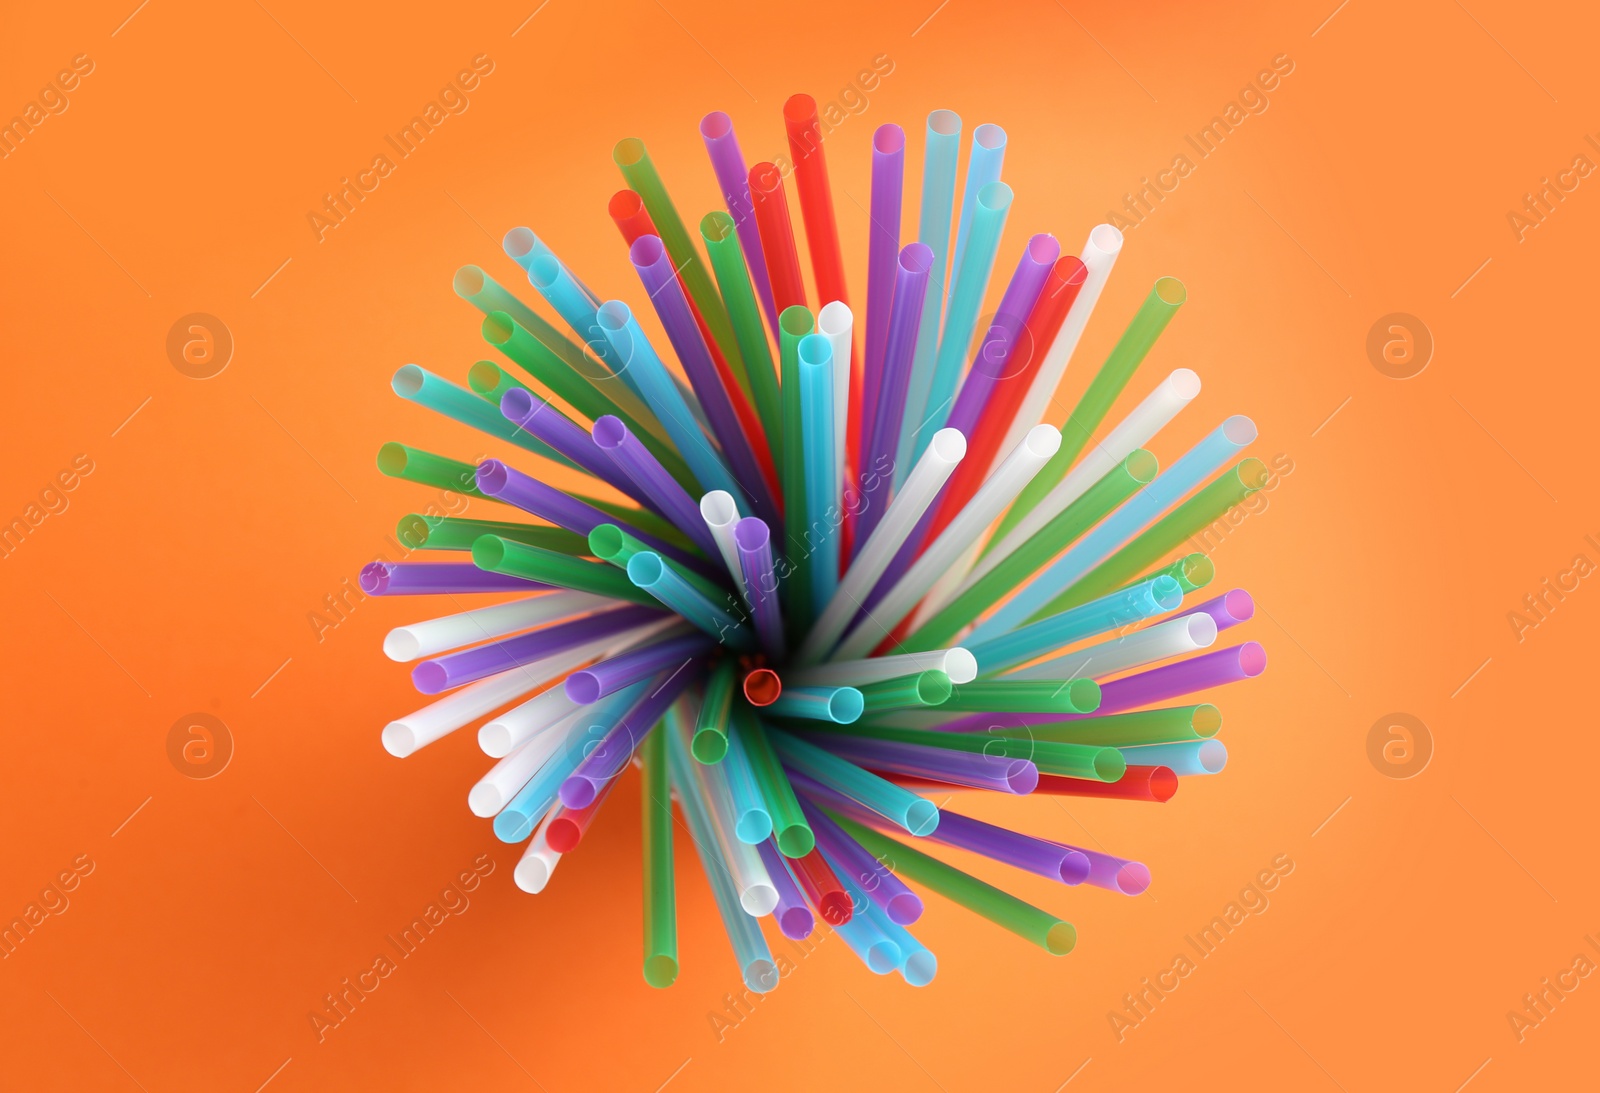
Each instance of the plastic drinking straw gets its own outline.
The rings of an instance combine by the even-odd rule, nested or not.
[[[762,649],[771,657],[780,658],[784,655],[785,645],[783,621],[778,598],[779,587],[770,544],[770,532],[766,523],[755,516],[738,520],[734,528],[734,540],[739,556],[743,588],[749,601],[757,636]]]
[[[649,734],[641,748],[641,840],[643,848],[643,925],[644,953],[642,969],[646,982],[653,987],[661,988],[672,985],[678,972],[672,817],[667,752],[669,731]]]
[[[1130,541],[1052,600],[1046,609],[1063,609],[1108,588],[1114,588],[1143,572],[1182,543],[1225,515],[1229,510],[1265,485],[1269,475],[1264,462],[1252,457],[1241,461]]]
[[[806,739],[834,747],[834,741],[850,741],[849,746],[872,743],[919,749],[918,758],[923,750],[972,755],[1001,765],[1001,773],[1009,772],[1001,761],[1028,760],[1042,773],[1109,781],[1120,778],[1127,764],[1115,748],[1032,739],[1025,736],[1016,736],[887,727],[875,723],[839,729],[820,725]],[[972,786],[972,780],[934,773],[931,763],[924,774],[907,769],[899,772],[913,777],[930,778]],[[996,725],[1009,724],[1004,715],[994,715]],[[867,764],[886,771],[897,768],[878,767],[874,761]]]
[[[1223,742],[1214,738],[1205,740],[1164,743],[1120,748],[1127,762],[1145,765],[1158,765],[1172,769],[1178,776],[1209,775],[1221,772],[1227,763],[1227,749]]]
[[[832,347],[834,374],[835,431],[834,436],[835,461],[842,477],[848,473],[848,447],[846,435],[849,421],[849,408],[852,400],[860,397],[860,390],[853,389],[850,363],[853,350],[854,315],[849,306],[841,301],[830,301],[818,311],[816,318],[816,332],[827,337]]]
[[[537,675],[523,673],[513,669],[484,679],[386,725],[382,734],[382,741],[386,751],[397,757],[404,758],[540,685],[541,681]]]
[[[599,301],[587,292],[554,253],[547,251],[531,254],[525,267],[530,283],[580,338],[586,348],[602,361],[615,376],[626,382],[625,372],[619,372],[619,362],[612,355],[609,347],[595,328],[594,317]]]
[[[1182,556],[1158,569],[1152,570],[1146,576],[1167,575],[1175,578],[1186,595],[1208,585],[1215,576],[1215,564],[1204,554],[1197,551]]]
[[[771,162],[762,162],[752,167],[747,176],[759,240],[764,252],[766,267],[779,315],[779,323],[774,328],[775,335],[781,326],[781,313],[791,306],[806,306],[806,297],[782,175]]]
[[[734,738],[748,761],[766,811],[770,815],[776,846],[787,859],[801,857],[810,852],[815,844],[813,831],[765,731],[748,708],[741,706],[735,718]]]
[[[805,639],[798,656],[799,665],[811,665],[828,655],[902,546],[965,453],[966,441],[956,430],[940,430],[918,461],[917,466],[889,505],[883,517],[859,549],[834,596]],[[859,655],[835,654],[834,660],[860,660]]]
[[[888,123],[878,127],[873,136],[872,174],[870,201],[866,312],[861,417],[862,431],[857,448],[864,453],[869,450],[880,394],[891,301],[895,290],[900,240],[906,139],[904,130],[898,124]]]
[[[745,675],[742,681],[741,688],[750,706],[757,708],[769,706],[781,696],[783,688],[782,680],[775,671],[769,668],[761,667],[752,670]]]
[[[894,486],[899,489],[914,462],[912,447],[926,410],[943,310],[959,143],[962,126],[960,117],[949,110],[934,110],[927,118],[921,204],[917,240],[930,248],[933,258],[921,313],[903,418],[894,455]]]
[[[1134,632],[1124,637],[1101,643],[1008,674],[1005,678],[1021,680],[1058,680],[1076,678],[1100,679],[1122,671],[1208,648],[1216,641],[1217,631],[1214,620],[1203,612],[1193,612]]]
[[[633,492],[678,527],[709,557],[717,557],[719,552],[714,538],[699,515],[698,509],[692,498],[619,418],[606,415],[596,420],[592,432],[593,444],[614,462],[634,487]]]
[[[532,663],[604,637],[614,636],[660,617],[651,608],[628,606],[592,615],[539,630],[419,662],[412,670],[413,683],[421,693],[434,694],[516,667]]]
[[[1085,853],[1074,848],[993,825],[946,809],[941,811],[941,825],[929,840],[969,851],[1064,884],[1074,886],[1084,883],[1091,873],[1091,860]],[[876,819],[842,803],[830,802],[829,806],[860,823],[872,824]]]
[[[829,924],[835,927],[853,917],[853,900],[818,850],[814,850],[799,858],[786,860],[809,905]]]
[[[1157,280],[1145,300],[1063,424],[1064,438],[1062,450],[1013,507],[996,531],[996,537],[1004,535],[1053,489],[1081,453],[1113,404],[1187,296],[1183,282],[1169,276]]]
[[[573,422],[551,404],[529,389],[512,387],[502,398],[499,409],[502,421],[519,433],[540,438],[573,465],[594,476],[647,507],[655,507],[656,503],[649,493],[638,486],[604,453],[598,449],[588,429]],[[673,463],[684,480],[694,481],[687,466],[675,457]]]
[[[1090,679],[1074,678],[1065,680],[995,680],[974,682],[954,689],[952,695],[943,705],[944,709],[969,712],[1070,713],[1093,712],[1100,704],[1100,686]]]
[[[518,264],[526,274],[536,258],[543,256],[555,257],[553,252],[531,229],[524,226],[518,226],[508,230],[502,238],[502,248],[505,254]],[[600,297],[574,276],[573,279],[579,288],[590,301],[597,301]]]
[[[863,441],[861,474],[863,499],[856,531],[857,548],[876,528],[891,497],[906,401],[923,307],[927,306],[929,278],[934,261],[934,251],[919,241],[902,248],[894,269],[893,297],[885,323],[885,345],[881,357],[881,378],[870,419],[863,412],[864,426],[870,424],[870,435]]]
[[[776,373],[767,337],[752,290],[749,273],[736,245],[746,236],[757,240],[757,229],[752,221],[737,233],[732,218],[720,212],[706,214],[700,223],[700,232],[707,249],[745,364],[749,398],[760,420],[772,461],[777,464],[781,450],[781,416]],[[765,268],[761,267],[767,305],[771,307],[771,289],[765,282]],[[772,329],[777,330],[777,315],[772,312]]]
[[[1128,766],[1122,778],[1110,783],[1048,775],[1042,775],[1034,794],[1077,796],[1164,803],[1174,797],[1180,780],[1168,767]]]
[[[847,834],[819,807],[807,800],[800,802],[805,817],[817,834],[818,842],[836,875],[869,901],[883,910],[891,922],[903,926],[917,922],[924,910],[922,900],[886,867]],[[848,814],[858,806],[848,798],[826,793],[822,799],[830,806]],[[861,815],[881,823],[883,819],[862,808]],[[858,900],[854,908],[859,913],[864,908]]]
[[[949,294],[954,295],[954,279],[964,257],[969,236],[973,228],[984,187],[1000,180],[1007,139],[1006,131],[990,122],[979,125],[973,132],[956,239],[951,251],[952,283]]]
[[[685,658],[673,668],[648,679],[644,696],[583,758],[581,762],[563,782],[559,791],[562,804],[570,808],[582,808],[594,802],[606,785],[623,774],[643,737],[653,731],[667,709],[699,674],[698,666],[691,668],[694,658]]]
[[[543,525],[434,516],[411,512],[397,522],[396,537],[409,548],[435,550],[470,550],[472,543],[484,534],[493,534],[575,556],[587,556],[588,544],[583,537],[562,529]]]
[[[1014,728],[987,728],[988,732],[1048,742],[1070,742],[1122,748],[1152,744],[1194,741],[1213,738],[1221,726],[1221,715],[1216,706],[1203,704],[1171,707],[1081,718],[1051,723],[1024,724]]]
[[[990,676],[1031,660],[1046,652],[1176,608],[1183,597],[1176,579],[1161,575],[1127,589],[1114,592],[1069,611],[1044,619],[984,642],[975,642],[969,636],[967,646],[978,661],[981,676]]]
[[[943,570],[947,567],[978,537],[1052,455],[1060,443],[1060,434],[1053,426],[1041,425],[1030,432],[994,474],[985,482],[965,508],[925,550],[837,648],[832,659],[854,659],[866,655],[906,617]],[[980,656],[979,665],[987,667]]]
[[[507,314],[570,367],[581,374],[602,377],[608,373],[555,327],[500,285],[482,269],[474,265],[466,265],[457,270],[453,278],[453,287],[457,295],[471,303],[485,315],[500,312]],[[523,258],[530,258],[536,251],[523,249],[527,240],[537,241],[532,232],[523,228],[511,230],[505,237],[507,252],[521,264]]]
[[[603,304],[597,311],[597,322],[602,332],[624,362],[653,413],[661,423],[702,487],[724,490],[737,497],[743,497],[726,465],[706,438],[687,403],[626,304],[614,299]]]
[[[575,708],[558,719],[537,736],[531,737],[505,756],[480,778],[468,794],[469,808],[476,817],[491,818],[501,811],[561,747],[582,713]]]
[[[580,464],[564,456],[551,445],[536,437],[529,435],[502,417],[490,406],[469,391],[413,364],[408,364],[397,370],[391,381],[391,388],[400,396],[468,426],[574,469],[584,469]]]
[[[626,569],[628,581],[721,642],[742,651],[754,650],[755,644],[754,633],[734,616],[692,586],[657,553],[645,551],[634,554],[629,560]]]
[[[563,854],[571,852],[577,846],[620,779],[615,778],[604,784],[599,793],[589,805],[576,809],[561,805],[554,807],[548,815],[546,837],[550,849]]]
[[[875,923],[867,912],[871,902],[841,875],[840,880],[854,906],[854,912],[850,920],[835,927],[836,933],[871,972],[878,975],[887,975],[899,966],[901,959],[900,949]]]
[[[773,914],[784,936],[793,940],[807,939],[815,928],[815,916],[806,904],[804,895],[781,855],[769,839],[757,848],[778,893],[778,903]]]
[[[981,640],[1003,633],[1039,613],[1039,608],[1074,585],[1173,505],[1225,464],[1256,436],[1256,428],[1249,418],[1237,415],[1230,417],[1042,571],[1014,597],[977,628],[972,640]],[[1165,538],[1177,524],[1164,524],[1161,535]],[[1191,521],[1196,510],[1186,509],[1183,520]],[[1242,471],[1263,466],[1256,460],[1250,467],[1240,464]],[[1120,578],[1101,591],[1116,587],[1125,578]],[[1217,500],[1214,494],[1207,496],[1207,505]]]
[[[1157,459],[1145,449],[1135,450],[1074,502],[904,639],[902,645],[913,650],[944,645],[996,603],[1002,600],[1065,548],[1080,539],[1137,491],[1152,481],[1157,473]]]
[[[544,816],[513,871],[513,881],[519,889],[530,894],[539,894],[544,890],[563,855],[548,844],[548,831],[557,810],[553,809]]]
[[[688,295],[693,298],[724,358],[731,364],[740,358],[727,313],[680,217],[642,141],[635,138],[625,138],[613,148],[613,158],[629,187],[639,194],[670,257],[671,268],[679,271]]]
[[[941,670],[933,669],[915,674],[859,686],[864,702],[864,713],[872,715],[905,708],[925,708],[939,706],[948,700],[953,690],[949,676]]]
[[[793,561],[804,554],[805,532],[808,526],[805,499],[805,462],[803,420],[803,402],[800,384],[799,342],[813,331],[814,323],[811,313],[801,305],[784,308],[780,316],[780,354],[783,431],[780,482],[785,501],[784,536],[784,555]],[[810,601],[804,578],[807,568],[795,561],[786,576],[783,593],[785,613],[791,627]]]
[[[631,526],[655,539],[681,549],[687,563],[696,566],[706,565],[705,561],[688,553],[696,550],[691,541],[674,525],[652,511],[582,494],[573,494],[575,498],[604,514],[607,519],[625,527]]]
[[[860,718],[865,703],[860,691],[851,686],[834,687],[787,687],[769,709],[771,715],[842,724],[851,724]]]
[[[1252,596],[1245,589],[1234,589],[1222,595],[1195,606],[1192,610],[1196,612],[1203,612],[1211,616],[1215,622],[1219,631],[1249,620],[1254,617],[1255,607]]]
[[[481,499],[491,499],[476,486],[476,466],[394,442],[388,442],[381,446],[377,458],[378,469],[385,475]]]
[[[462,646],[536,627],[544,623],[594,611],[611,605],[605,598],[577,592],[557,591],[432,619],[392,629],[384,640],[384,652],[392,660],[404,662]]]
[[[814,276],[822,305],[837,299],[848,303],[843,264],[816,103],[809,94],[795,94],[784,103],[783,113]]]
[[[804,462],[806,528],[804,552],[795,561],[805,575],[801,578],[810,596],[802,615],[792,621],[798,626],[807,626],[827,605],[838,585],[842,512],[839,495],[841,475],[836,459],[832,344],[824,334],[810,334],[801,339],[798,345]]]
[[[1063,955],[1071,951],[1076,942],[1076,933],[1072,925],[902,843],[870,829],[846,817],[834,815],[841,827],[890,868],[935,891],[1055,955]]]
[[[1011,188],[1002,182],[991,182],[980,191],[977,200],[968,251],[958,256],[953,270],[943,331],[940,340],[922,424],[918,428],[918,445],[923,444],[932,431],[944,426],[951,409],[962,366],[966,359],[1013,196]]]
[[[730,118],[723,111],[712,111],[701,120],[700,131],[732,223],[737,228],[744,259],[753,277],[771,328],[777,330],[778,312],[768,275],[760,239],[752,218],[753,212],[746,167]],[[751,363],[747,354],[745,363]]]
[[[638,552],[650,549],[649,545],[623,531],[616,524],[600,524],[590,532],[588,546],[595,557],[624,570],[629,559]],[[729,597],[725,588],[707,579],[702,573],[715,573],[709,566],[692,568],[669,559],[663,560],[685,580],[713,602],[725,602]]]
[[[761,917],[772,913],[777,903],[777,891],[755,846],[739,840],[734,834],[735,816],[727,779],[726,764],[704,765],[686,761],[687,775],[698,785],[707,820],[739,897],[739,904],[750,916]],[[676,742],[682,743],[681,734]]]
[[[1100,712],[1113,713],[1165,701],[1227,683],[1255,677],[1265,670],[1267,657],[1264,648],[1257,642],[1248,642],[1241,645],[1214,651],[1107,683],[1103,686]]]
[[[687,299],[678,283],[671,257],[657,236],[642,236],[630,247],[630,258],[701,404],[730,467],[756,511],[777,512],[769,488],[769,476],[774,474],[763,443],[753,445],[745,419],[759,432],[753,413],[736,385],[725,384],[690,313]]]
[[[712,670],[707,680],[693,730],[690,749],[693,756],[700,763],[712,764],[720,762],[727,752],[735,670],[734,662],[724,658]]]
[[[518,842],[528,837],[537,823],[558,803],[560,786],[595,745],[638,703],[645,692],[645,685],[639,684],[581,712],[561,734],[554,751],[504,807],[495,815],[493,827],[496,837],[505,842]]]
[[[506,391],[516,388],[528,389],[525,384],[493,361],[481,360],[475,362],[469,367],[467,375],[468,385],[473,392],[494,406],[498,406]]]
[[[1149,886],[1151,879],[1149,869],[1142,863],[1114,856],[1103,852],[1061,844],[1066,848],[1076,850],[1089,858],[1090,870],[1085,882],[1093,886],[1130,896],[1142,894]]]
[[[909,986],[920,987],[928,985],[935,978],[937,971],[937,957],[903,927],[893,922],[883,910],[869,900],[866,910],[875,925],[900,949],[900,962],[897,969]]]
[[[714,490],[704,494],[699,501],[699,512],[717,547],[717,554],[722,560],[735,588],[739,590],[748,605],[749,597],[743,586],[743,578],[734,533],[735,526],[740,518],[737,504],[731,494],[722,490]]]
[[[591,704],[603,697],[641,680],[675,670],[691,663],[714,646],[706,634],[690,633],[673,636],[637,649],[598,661],[589,667],[575,671],[567,677],[564,686],[568,697],[583,705]]]
[[[831,686],[850,685],[858,688],[908,677],[914,678],[918,673],[936,669],[944,672],[953,684],[969,682],[976,678],[977,662],[965,648],[956,647],[950,649],[831,663],[787,671],[786,678],[796,686]]]
[[[824,733],[815,735],[814,741],[831,752],[874,771],[929,778],[1002,793],[1027,794],[1036,786],[1040,770],[1034,762],[1024,757],[947,749],[943,747],[845,736],[841,734]]]
[[[882,778],[826,750],[783,731],[769,729],[768,736],[791,773],[791,778],[803,787],[807,778],[854,800],[875,813],[890,820],[911,834],[919,836],[928,834],[937,827],[940,812],[932,802],[893,785]]]
[[[510,575],[544,582],[549,586],[571,589],[613,599],[620,599],[653,608],[656,602],[647,594],[640,593],[617,569],[603,563],[584,560],[491,536],[482,536],[474,545],[472,555],[477,569],[498,575]]]
[[[718,845],[707,816],[703,789],[698,785],[680,733],[666,733],[668,756],[673,782],[678,788],[686,820],[739,966],[742,980],[750,990],[765,994],[779,983],[779,974],[758,924],[742,907],[739,894],[718,851]]]
[[[720,767],[729,792],[734,834],[740,842],[754,846],[766,841],[774,833],[774,820],[765,801],[740,730],[743,721],[735,714],[729,718],[728,750]],[[737,710],[748,714],[748,708],[741,706]]]
[[[506,574],[487,573],[468,563],[407,563],[373,562],[363,567],[357,581],[367,595],[418,595],[506,591],[535,592],[551,588],[552,583]]]

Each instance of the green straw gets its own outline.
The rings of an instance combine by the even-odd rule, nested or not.
[[[640,748],[643,867],[643,900],[644,978],[651,987],[663,988],[672,985],[678,973],[674,880],[673,838],[670,789],[666,752],[667,731],[675,731],[675,710],[667,711],[667,730],[648,733]]]
[[[632,584],[625,573],[605,563],[588,561],[491,535],[484,535],[472,546],[472,561],[481,569],[653,607],[658,606],[658,601]]]
[[[720,762],[728,751],[729,718],[734,691],[735,667],[733,660],[723,659],[707,678],[690,748],[692,754],[699,763],[710,765]]]
[[[780,314],[780,357],[782,373],[782,458],[778,467],[785,508],[784,554],[793,569],[782,585],[784,618],[792,631],[811,613],[805,533],[808,527],[805,502],[804,445],[798,349],[800,339],[814,331],[814,317],[803,305],[792,305]]]
[[[963,629],[1101,521],[1108,514],[1156,476],[1157,460],[1150,452],[1138,448],[1019,547],[897,646],[913,653],[947,647]]]
[[[699,225],[725,303],[744,364],[744,372],[736,375],[760,418],[774,465],[780,467],[782,452],[782,422],[780,396],[769,343],[741,250],[733,219],[723,211],[706,214]]]
[[[951,711],[1013,713],[1089,713],[1099,706],[1101,694],[1099,685],[1090,679],[1065,680],[1002,680],[973,682],[956,687],[943,709]]]
[[[825,810],[856,840],[886,866],[1055,955],[1065,955],[1073,950],[1077,932],[1072,925],[972,876],[839,814]]]
[[[377,460],[378,467],[383,474],[483,500],[494,500],[481,492],[476,484],[476,466],[390,441],[380,448]]]
[[[907,676],[859,686],[864,702],[864,715],[911,708],[918,709],[939,706],[948,700],[953,690],[949,677],[944,671],[935,669]]]
[[[653,551],[654,548],[612,524],[600,524],[589,533],[586,545],[589,553],[626,571],[628,560],[641,551]],[[728,591],[669,558],[662,556],[662,561],[714,603],[724,603],[730,595]]]
[[[1215,576],[1215,566],[1204,553],[1194,552],[1186,555],[1129,583],[1125,588],[1159,576],[1170,576],[1177,581],[1185,595],[1208,585]]]
[[[1061,428],[1061,447],[1021,492],[988,541],[990,547],[1003,540],[1012,528],[1038,504],[1059,482],[1079,456],[1163,330],[1187,297],[1183,283],[1173,277],[1158,278],[1146,299]]]
[[[1049,743],[1072,743],[1120,748],[1151,744],[1184,742],[1207,739],[1214,737],[1221,725],[1221,714],[1215,706],[1208,704],[1146,710],[1078,719],[1066,722],[990,730],[997,735]]]
[[[769,739],[748,705],[740,704],[736,710],[734,730],[743,745],[763,801],[771,818],[777,847],[786,858],[798,858],[807,855],[815,846],[815,837],[804,816],[791,784]]]
[[[664,246],[685,287],[731,370],[737,375],[745,370],[727,311],[694,247],[688,232],[642,140],[626,137],[614,146],[613,158],[629,187],[639,195]]]
[[[413,513],[402,517],[397,528],[397,537],[413,549],[448,550],[470,550],[474,542],[483,535],[496,535],[502,538],[574,556],[588,556],[592,553],[583,537],[562,528],[531,524],[422,515]]]
[[[1110,782],[1118,780],[1127,768],[1124,758],[1115,748],[975,733],[900,728],[876,725],[836,726],[821,722],[808,723],[809,736],[828,733],[913,744],[1034,762],[1040,772]]]
[[[533,390],[510,373],[492,361],[481,360],[474,363],[468,371],[468,385],[474,392],[498,408],[504,394],[509,390],[516,389]]]
[[[1264,485],[1268,474],[1265,463],[1251,456],[1223,473],[1189,499],[1152,525],[1060,594],[1028,621],[1033,621],[1087,602],[1127,584],[1188,539],[1212,523]]]
[[[770,740],[787,765],[838,793],[855,801],[915,836],[926,836],[938,828],[939,809],[930,801],[818,746],[786,732],[772,730]]]
[[[679,547],[697,556],[703,556],[703,551],[686,537],[674,524],[650,510],[635,508],[615,502],[572,493],[573,497],[643,532]]]

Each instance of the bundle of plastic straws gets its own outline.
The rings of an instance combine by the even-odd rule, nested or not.
[[[1218,710],[1197,694],[1262,672],[1266,655],[1255,641],[1214,648],[1220,634],[1254,614],[1244,590],[1201,598],[1214,565],[1187,546],[1269,480],[1262,461],[1240,455],[1256,433],[1250,419],[1232,415],[1164,470],[1145,445],[1199,393],[1199,377],[1182,367],[1165,376],[1118,422],[1105,420],[1186,295],[1177,279],[1158,280],[1070,412],[1053,416],[1054,395],[1123,245],[1115,227],[1096,225],[1076,258],[1047,233],[1028,237],[993,310],[980,321],[1014,194],[1000,178],[1007,136],[994,124],[975,129],[956,206],[961,119],[941,109],[927,118],[917,236],[903,240],[906,134],[891,123],[874,132],[865,311],[850,306],[816,102],[798,94],[783,109],[812,282],[803,276],[784,175],[772,162],[746,167],[727,114],[710,113],[699,126],[726,209],[705,214],[692,238],[641,140],[622,140],[613,153],[626,185],[608,205],[641,284],[623,293],[657,320],[666,340],[648,338],[629,302],[599,297],[527,227],[510,229],[503,245],[566,332],[473,265],[456,272],[454,290],[483,313],[482,335],[500,357],[471,365],[466,388],[409,363],[391,381],[397,394],[492,437],[505,456],[472,464],[392,442],[379,451],[379,468],[451,500],[399,521],[407,560],[372,562],[360,576],[369,595],[487,596],[493,602],[391,630],[383,647],[435,701],[383,729],[384,748],[402,758],[476,721],[481,749],[496,762],[470,790],[467,803],[507,843],[527,843],[514,875],[519,888],[541,892],[635,762],[641,767],[644,978],[666,987],[678,975],[672,800],[677,800],[748,988],[765,992],[780,978],[760,920],[794,940],[830,925],[873,972],[927,984],[937,961],[911,934],[928,889],[1059,956],[1076,945],[1073,925],[940,860],[937,847],[955,847],[1064,884],[1136,896],[1151,882],[1140,862],[993,825],[934,804],[964,790],[1166,802],[1183,776],[1216,774],[1226,761]],[[546,482],[551,465],[599,495],[565,491]],[[439,562],[410,560],[409,551],[444,551]]]

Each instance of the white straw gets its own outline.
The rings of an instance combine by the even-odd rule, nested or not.
[[[741,906],[748,914],[759,917],[771,914],[776,907],[778,893],[756,847],[738,840],[733,834],[735,825],[731,793],[727,784],[726,769],[722,764],[710,765],[692,761],[686,765],[691,766],[705,803],[713,834],[739,894]]]
[[[740,518],[737,502],[729,492],[724,490],[713,490],[703,495],[699,503],[699,510],[712,535],[721,556],[736,587],[740,588],[748,604],[748,594],[744,593],[740,562],[734,537],[734,527]]]
[[[469,809],[474,815],[485,818],[497,815],[549,760],[567,739],[580,711],[575,710],[531,738],[490,768],[471,789],[468,796]]]
[[[972,682],[977,676],[977,661],[967,649],[955,648],[823,664],[784,674],[785,685],[834,687],[839,686],[860,686],[932,670],[943,670],[954,685]]]
[[[513,872],[513,879],[518,888],[531,894],[539,894],[545,887],[563,855],[549,848],[547,838],[547,829],[559,809],[552,807],[543,818]]]
[[[545,682],[537,673],[518,667],[469,684],[428,705],[385,726],[382,733],[382,745],[393,756],[404,758]]]
[[[845,448],[849,406],[852,399],[861,400],[862,392],[850,390],[853,329],[853,311],[842,301],[832,301],[822,307],[817,318],[817,331],[827,337],[831,345],[834,368],[833,383],[835,415],[834,441],[835,453],[835,465],[842,477],[845,466]],[[858,467],[858,474],[865,470]]]
[[[501,758],[509,755],[515,750],[579,708],[580,704],[567,697],[564,686],[552,684],[535,697],[504,713],[479,728],[478,743],[485,755],[494,758]]]
[[[958,430],[947,428],[937,431],[869,537],[862,546],[821,616],[817,620],[797,656],[800,665],[818,662],[838,639],[905,541],[966,453],[966,439]]]
[[[1011,680],[1047,680],[1084,678],[1099,679],[1119,672],[1209,647],[1216,641],[1217,629],[1214,617],[1202,611],[1168,620],[1122,637],[1074,651],[1039,664],[1006,673],[1004,678]]]
[[[905,618],[938,577],[1004,510],[1061,446],[1061,433],[1056,427],[1045,424],[1032,428],[933,543],[840,645],[831,659],[862,659]]]
[[[385,638],[383,650],[391,660],[404,662],[532,628],[543,623],[610,606],[612,602],[604,597],[577,591],[561,590],[441,617],[392,629]]]

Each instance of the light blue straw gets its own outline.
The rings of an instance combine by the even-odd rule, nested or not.
[[[768,710],[773,715],[832,722],[839,724],[850,724],[859,719],[864,708],[864,698],[858,689],[850,686],[826,687],[786,687]]]
[[[897,969],[901,965],[902,951],[899,946],[877,923],[869,913],[870,899],[860,888],[845,877],[845,870],[841,863],[825,854],[828,863],[853,901],[852,917],[849,922],[834,925],[835,931],[873,974],[885,975]]]
[[[980,677],[988,677],[1063,646],[1176,608],[1182,602],[1183,590],[1175,578],[1163,574],[1008,633],[1003,633],[986,642],[974,642],[970,636],[962,642],[977,661]]]
[[[914,836],[928,835],[938,827],[939,810],[932,802],[861,768],[855,764],[781,730],[768,728],[768,735],[785,764],[890,821]]]
[[[755,651],[754,632],[728,611],[714,602],[688,582],[655,551],[639,551],[629,558],[626,569],[630,581],[691,623],[723,643],[743,652]]]
[[[952,259],[952,266],[958,269],[964,256],[977,198],[986,185],[999,181],[1007,142],[1007,135],[1002,128],[991,123],[983,123],[974,130],[963,194],[962,209]]]
[[[805,511],[810,521],[804,536],[809,579],[805,584],[810,593],[809,617],[798,621],[802,630],[827,607],[838,586],[840,557],[839,471],[835,454],[835,418],[832,345],[829,336],[812,333],[801,338],[798,344],[804,461]]]
[[[527,266],[529,281],[583,342],[611,371],[619,375],[636,396],[644,397],[635,377],[624,366],[597,321],[597,306],[565,266],[550,252],[535,254]]]
[[[740,733],[730,724],[727,733],[728,749],[718,767],[724,768],[735,815],[735,835],[740,842],[750,845],[757,845],[772,835],[773,826]]]

